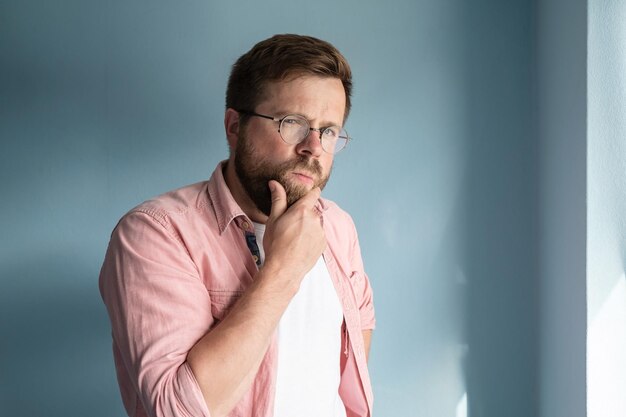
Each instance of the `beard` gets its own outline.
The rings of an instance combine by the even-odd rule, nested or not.
[[[270,190],[268,184],[269,180],[276,180],[283,186],[286,192],[288,208],[310,191],[308,187],[293,182],[287,179],[289,174],[294,171],[302,171],[313,175],[314,181],[313,187],[324,188],[329,179],[330,175],[322,176],[322,168],[319,161],[305,155],[299,155],[295,158],[281,163],[272,163],[258,158],[255,154],[255,148],[241,131],[236,146],[234,162],[235,170],[241,184],[249,197],[259,210],[269,217],[272,203]]]

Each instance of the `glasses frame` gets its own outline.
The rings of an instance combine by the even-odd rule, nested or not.
[[[347,148],[348,144],[352,139],[344,128],[340,126],[329,126],[317,128],[312,128],[309,120],[304,116],[297,114],[288,114],[280,118],[261,114],[251,111],[237,110],[237,112],[244,115],[260,117],[279,123],[278,132],[283,142],[294,145],[303,142],[308,136],[308,134],[295,143],[288,142],[282,135],[281,129],[283,121],[289,117],[296,117],[301,118],[307,123],[309,131],[316,131],[319,133],[320,143],[324,152],[334,155]],[[324,146],[323,137],[324,133],[332,127],[338,127],[345,132],[345,145],[337,151],[333,152],[329,152]]]

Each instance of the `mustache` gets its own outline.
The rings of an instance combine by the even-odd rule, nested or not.
[[[301,155],[295,159],[291,161],[287,162],[283,168],[285,170],[302,170],[316,175],[321,178],[322,174],[322,168],[318,160],[308,157]]]

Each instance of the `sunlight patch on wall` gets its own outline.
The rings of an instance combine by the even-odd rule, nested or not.
[[[626,275],[623,274],[590,324],[587,345],[588,350],[587,367],[588,417],[622,417],[626,415],[626,353]]]
[[[456,409],[456,417],[467,417],[467,393],[464,393],[459,402]]]

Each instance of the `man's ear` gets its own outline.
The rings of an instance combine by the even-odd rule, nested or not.
[[[227,108],[225,113],[224,120],[224,125],[228,143],[231,153],[236,149],[237,141],[239,136],[240,122],[240,116],[238,112],[231,108]]]

